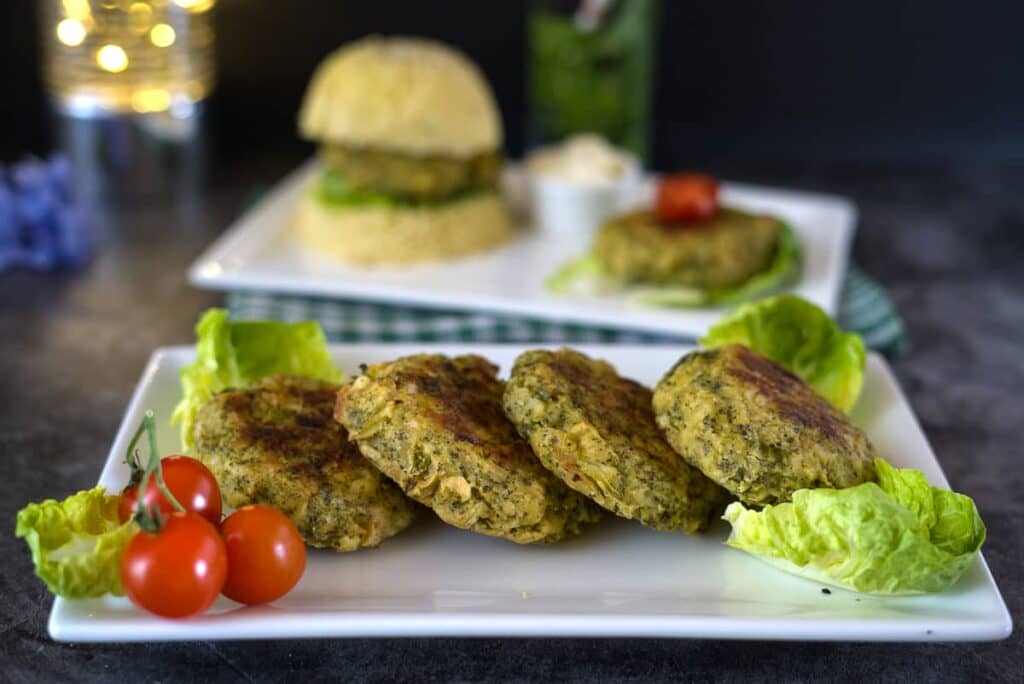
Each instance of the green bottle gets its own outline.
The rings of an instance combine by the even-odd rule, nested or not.
[[[528,142],[533,145],[547,143],[581,131],[597,133],[646,160],[650,151],[652,122],[653,70],[656,51],[656,30],[659,0],[533,0],[527,18],[527,50]]]

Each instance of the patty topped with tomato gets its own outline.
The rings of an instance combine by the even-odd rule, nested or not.
[[[704,288],[729,287],[739,285],[769,266],[775,255],[784,224],[774,217],[755,215],[732,209],[720,209],[713,217],[696,223],[680,226],[664,221],[655,211],[635,211],[615,218],[602,227],[596,238],[594,250],[611,275],[629,282],[663,285],[680,285]]]
[[[742,285],[754,275],[769,268],[777,252],[786,226],[777,218],[758,215],[720,206],[717,180],[706,174],[685,172],[664,177],[658,184],[655,207],[647,211],[636,211],[617,217],[605,224],[598,234],[593,249],[611,276],[626,282],[659,286],[681,286],[705,289],[728,288]]]
[[[214,473],[226,503],[234,508],[261,502],[279,510],[293,522],[307,545],[344,551],[375,546],[406,528],[414,519],[416,504],[360,454],[343,427],[334,421],[333,412],[338,386],[301,377],[272,376],[244,389],[227,390],[214,396],[198,413],[194,432],[196,456]]]

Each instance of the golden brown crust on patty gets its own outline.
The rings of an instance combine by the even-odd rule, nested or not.
[[[842,488],[873,480],[875,450],[862,432],[803,381],[764,356],[741,345],[727,345],[719,348],[693,352],[682,358],[656,386],[652,400],[657,423],[665,432],[668,442],[686,460],[748,505],[765,505],[788,501],[796,489],[821,487]]]
[[[851,448],[857,437],[857,432],[845,416],[817,394],[806,382],[770,359],[741,345],[735,345],[735,349],[730,350],[736,362],[726,365],[726,372],[735,380],[758,394],[776,411],[780,419],[816,432],[840,448]]]
[[[347,551],[366,546],[374,546],[410,525],[416,507],[349,442],[345,430],[332,419],[337,386],[304,378],[278,376],[265,379],[249,387],[218,393],[200,411],[196,419],[195,446],[196,456],[209,467],[217,479],[226,502],[233,507],[261,502],[279,509],[294,522],[308,545]]]
[[[409,496],[431,507],[448,524],[521,543],[552,542],[579,532],[583,524],[599,518],[598,509],[545,470],[504,414],[500,403],[503,385],[496,377],[496,367],[479,356],[416,355],[369,367],[364,374],[339,391],[335,416],[349,431],[362,453],[402,487]]]
[[[611,365],[566,348],[558,351],[535,350],[518,356],[504,394],[505,411],[545,466],[571,487],[619,515],[661,530],[703,531],[728,498],[727,493],[678,456],[667,443],[655,423],[649,389],[619,375]]]

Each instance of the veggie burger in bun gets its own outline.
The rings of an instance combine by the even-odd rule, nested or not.
[[[306,92],[299,117],[300,135],[319,144],[324,170],[301,200],[294,227],[309,247],[358,264],[404,263],[442,259],[488,250],[507,241],[513,232],[498,191],[502,137],[500,118],[489,85],[477,67],[462,54],[438,42],[423,39],[373,36],[352,43],[331,54],[319,65]]]

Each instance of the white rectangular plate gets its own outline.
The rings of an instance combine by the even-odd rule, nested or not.
[[[297,201],[320,169],[312,161],[288,176],[252,210],[241,217],[199,257],[189,270],[189,281],[199,288],[225,291],[248,290],[402,303],[437,308],[481,311],[697,338],[722,315],[719,309],[672,309],[634,306],[621,295],[589,296],[555,296],[544,289],[544,279],[564,263],[586,251],[588,245],[536,233],[523,226],[518,238],[503,248],[481,255],[425,265],[394,268],[370,268],[345,265],[302,246],[289,229]],[[779,216],[790,224],[804,248],[804,273],[792,290],[835,315],[856,218],[855,207],[844,198],[745,185],[725,183],[722,200],[730,206]],[[510,206],[523,208],[523,177],[513,165],[505,175],[505,196]],[[642,185],[637,191],[637,202],[650,192],[650,185]]]
[[[834,589],[826,596],[818,583],[790,576],[723,544],[729,526],[723,522],[701,537],[659,532],[611,516],[579,537],[550,546],[523,546],[449,527],[426,514],[412,528],[374,549],[345,554],[311,550],[305,575],[291,594],[269,606],[244,608],[222,597],[205,617],[178,621],[159,619],[140,612],[126,599],[55,600],[48,627],[54,639],[70,641],[117,641],[390,636],[618,636],[828,640],[995,640],[1010,635],[1011,619],[983,558],[955,588],[938,595],[880,599]],[[907,403],[881,356],[870,356],[865,388],[854,416],[885,458],[898,466],[920,468],[935,485],[948,484]],[[128,478],[122,455],[146,408],[157,412],[161,448],[167,452],[181,448],[177,432],[166,421],[180,395],[178,372],[194,355],[190,346],[157,350],[146,367],[99,480],[110,490],[120,490]],[[333,347],[336,360],[351,373],[363,362],[372,363],[423,351],[483,354],[507,370],[522,346],[361,345]],[[610,361],[625,375],[653,385],[686,349],[680,348],[613,346],[580,347],[581,351]]]

